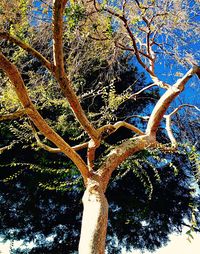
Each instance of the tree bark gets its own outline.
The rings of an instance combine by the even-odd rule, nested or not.
[[[105,254],[105,244],[107,228],[108,216],[108,203],[103,191],[100,181],[93,179],[89,179],[87,187],[82,198],[84,208],[83,213],[81,232],[81,235],[79,245],[79,254]]]

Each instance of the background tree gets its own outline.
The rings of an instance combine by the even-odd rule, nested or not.
[[[0,57],[0,66],[7,75],[14,86],[18,97],[24,108],[26,113],[40,132],[50,141],[55,144],[56,149],[44,144],[35,132],[39,145],[50,151],[61,152],[71,159],[82,175],[86,189],[83,199],[84,209],[82,224],[81,237],[79,248],[79,253],[104,253],[108,211],[108,206],[104,194],[113,171],[129,157],[145,149],[158,149],[172,152],[177,146],[177,142],[172,132],[170,122],[173,113],[165,116],[166,111],[175,98],[183,91],[186,84],[195,73],[199,76],[199,68],[196,64],[172,86],[161,80],[155,72],[157,51],[153,48],[157,46],[165,53],[166,49],[164,46],[160,47],[159,42],[162,38],[162,32],[170,28],[175,34],[176,30],[172,25],[174,15],[168,15],[177,11],[175,1],[164,1],[166,14],[161,13],[163,7],[155,1],[145,1],[141,4],[137,1],[128,1],[116,3],[113,10],[112,2],[100,4],[95,2],[85,6],[77,2],[53,1],[53,6],[39,6],[43,11],[42,18],[47,11],[47,19],[51,18],[51,12],[53,17],[53,42],[53,59],[47,55],[42,55],[37,50],[10,34],[5,26],[1,34],[1,38],[16,44],[39,60],[57,82],[68,101],[68,107],[71,108],[77,120],[89,138],[87,142],[74,147],[65,142],[59,134],[54,131],[40,114],[30,99],[19,71],[2,53]],[[149,118],[146,130],[144,132],[130,123],[120,121],[115,123],[114,119],[110,118],[108,122],[92,123],[89,114],[84,113],[79,96],[75,93],[77,88],[73,85],[75,76],[70,74],[70,70],[64,67],[67,54],[64,53],[63,41],[66,21],[67,28],[73,30],[77,25],[77,12],[80,26],[85,28],[80,30],[79,38],[89,31],[90,39],[94,39],[96,43],[105,39],[113,53],[118,48],[134,54],[138,62],[150,75],[154,83],[131,96],[134,98],[143,91],[153,86],[161,87],[167,90],[157,102]],[[106,150],[101,148],[104,144],[104,138],[122,127],[129,129],[138,135],[111,146]],[[167,120],[167,129],[172,146],[172,148],[160,143],[156,139],[157,129],[164,116]],[[114,103],[121,103],[122,99],[115,96],[112,86],[109,99],[113,99],[112,103],[107,105],[112,109],[116,107]],[[87,163],[76,150],[87,146]],[[136,7],[138,14],[134,12],[134,17],[138,16],[142,19],[131,23],[132,18],[131,13],[132,7]],[[188,10],[187,3],[183,1],[182,7],[182,12]],[[103,16],[105,21],[101,27],[101,31],[99,32],[98,22],[102,21]],[[186,28],[180,27],[180,31],[193,29],[192,25]],[[185,20],[191,19],[190,15],[184,15]],[[135,25],[141,32],[134,31]],[[99,36],[94,38],[92,34],[96,34]],[[196,4],[192,7],[195,11]],[[182,18],[180,23],[185,23]],[[163,24],[161,29],[158,24]],[[98,151],[102,154],[98,157]],[[32,2],[38,6],[37,2]],[[156,27],[155,31],[152,24]],[[102,38],[103,33],[106,37]],[[87,226],[90,221],[90,227]]]

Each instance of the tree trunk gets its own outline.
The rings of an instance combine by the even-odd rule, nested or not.
[[[108,217],[108,204],[99,180],[89,180],[89,182],[82,199],[84,208],[83,213],[81,232],[79,247],[79,254],[105,254],[105,243],[107,227]]]

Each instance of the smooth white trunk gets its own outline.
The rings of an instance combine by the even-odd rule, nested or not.
[[[105,254],[105,242],[107,229],[108,215],[108,205],[107,200],[104,194],[102,189],[99,185],[99,183],[95,181],[91,181],[88,186],[83,196],[83,206],[84,206],[82,222],[80,242],[79,245],[79,254]]]

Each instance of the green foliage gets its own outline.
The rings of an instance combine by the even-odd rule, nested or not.
[[[20,103],[18,98],[14,90],[13,89],[12,84],[11,86],[10,82],[7,82],[6,86],[0,90],[0,95],[1,99],[0,110],[1,114],[5,114],[7,111],[7,113],[15,110],[20,107]]]
[[[72,3],[68,6],[65,9],[66,20],[68,29],[67,33],[69,33],[69,34],[76,28],[80,21],[83,21],[81,20],[85,19],[85,10],[83,6],[78,3],[73,3],[73,0]]]

